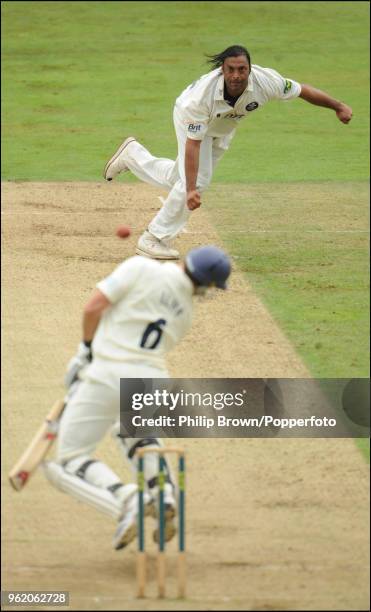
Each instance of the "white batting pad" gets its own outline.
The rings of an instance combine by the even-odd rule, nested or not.
[[[120,519],[123,513],[123,506],[118,499],[115,499],[114,495],[108,491],[90,484],[78,477],[67,473],[60,465],[54,462],[44,462],[42,466],[47,479],[58,489],[69,494],[78,500],[88,504],[105,514],[110,516],[116,520]]]

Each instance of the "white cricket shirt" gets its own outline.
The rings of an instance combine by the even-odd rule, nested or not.
[[[134,256],[120,264],[111,274],[96,285],[112,304],[103,314],[94,337],[92,346],[94,357],[117,361],[134,361],[139,360],[163,366],[165,355],[180,341],[191,325],[193,285],[182,269],[176,263],[162,263],[139,256]]]
[[[261,67],[253,63],[246,88],[232,108],[224,98],[224,78],[220,67],[202,76],[183,91],[176,101],[175,106],[187,130],[187,136],[192,139],[201,140],[206,136],[221,137],[232,135],[240,120],[250,116],[270,100],[276,99],[287,100],[298,97],[302,89],[298,82],[283,77],[273,69]]]

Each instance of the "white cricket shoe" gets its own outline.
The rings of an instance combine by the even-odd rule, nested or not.
[[[122,503],[123,512],[117,528],[113,537],[113,546],[117,551],[125,547],[136,537],[137,531],[138,499],[138,487],[134,484],[129,484],[119,489],[118,494]]]
[[[125,163],[123,154],[125,149],[131,142],[135,142],[136,139],[133,137],[128,137],[119,147],[111,159],[107,163],[105,167],[103,175],[106,180],[110,181],[116,177],[119,173],[128,171],[129,169]]]
[[[119,550],[125,547],[134,540],[137,534],[137,526],[139,505],[138,492],[138,488],[136,484],[129,484],[119,489],[118,494],[123,503],[123,512],[112,540],[113,548]],[[145,506],[144,511],[146,516],[151,514],[152,497],[147,493],[144,493],[144,502]]]
[[[162,260],[175,260],[179,259],[179,252],[167,245],[162,241],[157,238],[147,230],[146,230],[140,238],[137,245],[136,252],[138,255],[142,255],[150,258]]]

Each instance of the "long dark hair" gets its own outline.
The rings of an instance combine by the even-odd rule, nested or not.
[[[242,46],[238,45],[234,45],[229,47],[223,51],[214,55],[205,55],[208,59],[208,63],[212,65],[214,70],[215,69],[222,66],[226,58],[231,57],[237,57],[241,55],[245,55],[249,63],[250,68],[251,66],[251,61],[250,54],[246,48]]]

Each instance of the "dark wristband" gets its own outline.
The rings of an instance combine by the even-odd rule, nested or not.
[[[83,340],[83,343],[86,347],[90,349],[91,348],[92,340],[88,341],[87,340]]]

